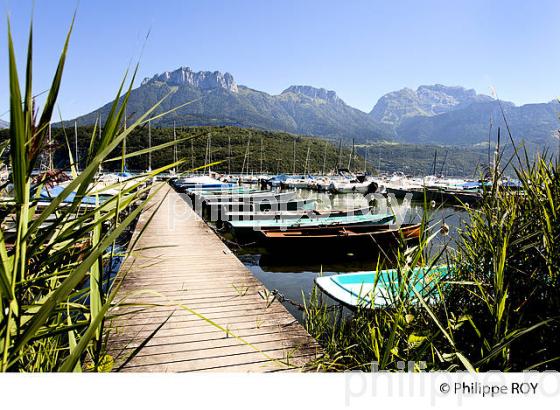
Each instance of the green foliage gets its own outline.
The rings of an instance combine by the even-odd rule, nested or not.
[[[142,200],[150,188],[145,185],[155,175],[177,164],[172,164],[139,177],[126,185],[110,186],[106,188],[120,188],[119,193],[90,208],[82,207],[82,198],[90,193],[95,175],[110,153],[116,150],[129,135],[142,124],[153,111],[149,110],[125,130],[121,126],[127,99],[134,79],[133,75],[127,91],[123,93],[124,79],[99,137],[96,126],[90,130],[87,155],[83,159],[81,173],[63,187],[62,193],[43,207],[39,207],[39,194],[46,185],[55,182],[56,170],[32,177],[32,173],[40,161],[47,144],[47,135],[60,86],[71,30],[70,28],[47,98],[40,115],[35,110],[32,91],[32,35],[30,31],[24,91],[21,93],[11,34],[8,29],[10,97],[9,161],[12,169],[11,177],[13,184],[12,197],[2,200],[2,228],[0,235],[0,371],[80,371],[82,360],[87,359],[95,370],[107,369],[112,359],[105,355],[102,340],[104,319],[119,285],[108,290],[107,278],[103,278],[102,271],[107,264],[112,264],[113,252],[108,252],[133,224],[147,202]],[[63,205],[63,201],[72,193],[76,194],[73,200]],[[5,230],[11,224],[14,230]]]
[[[338,162],[339,143],[318,138],[299,136],[278,132],[264,131],[228,126],[219,127],[176,127],[177,139],[193,137],[191,150],[191,141],[178,143],[178,157],[186,159],[183,169],[203,165],[205,160],[208,135],[211,139],[211,151],[212,159],[225,161],[215,169],[226,173],[228,169],[228,138],[231,143],[231,160],[229,165],[232,173],[240,172],[243,166],[248,140],[250,138],[248,162],[245,166],[245,171],[260,173],[261,138],[263,142],[263,171],[271,173],[291,173],[293,168],[293,141],[296,140],[296,173],[303,173],[308,147],[310,151],[308,166],[311,173],[322,173],[326,147],[325,172],[332,171]],[[437,150],[436,171],[451,176],[475,177],[488,168],[488,148],[382,143],[366,145],[356,145],[351,167],[355,172],[362,172],[364,168],[364,156],[367,157],[366,167],[367,171],[374,174],[380,172],[390,173],[399,171],[414,175],[423,175],[432,174],[434,154]],[[53,128],[53,137],[57,144],[55,155],[55,164],[64,168],[68,167],[68,152],[62,128]],[[148,135],[147,124],[127,137],[127,150],[131,152],[146,148],[148,144]],[[78,127],[78,140],[80,163],[84,161],[88,144],[94,127]],[[173,128],[152,128],[152,146],[173,141]],[[152,153],[153,166],[160,166],[173,157],[173,148],[169,147]],[[148,156],[145,155],[127,160],[128,169],[141,171],[147,169]],[[351,152],[351,145],[345,144],[342,148],[341,165],[347,167]],[[72,152],[74,152],[74,126],[65,130]],[[104,169],[120,169],[120,163],[108,163]],[[0,140],[7,138],[7,130],[0,130]],[[121,151],[114,151],[111,156],[119,156]]]
[[[185,161],[181,168],[183,170],[199,167],[211,161],[224,161],[211,169],[227,173],[229,152],[228,139],[231,144],[231,157],[229,164],[232,174],[241,172],[246,154],[248,152],[244,173],[261,173],[261,139],[262,141],[262,171],[270,173],[291,173],[293,169],[293,143],[296,142],[296,173],[302,174],[305,168],[307,152],[309,148],[308,171],[314,173],[321,173],[325,162],[325,172],[333,171],[338,160],[338,147],[323,139],[290,135],[286,133],[262,131],[235,127],[176,127],[176,133],[177,143],[177,156]],[[152,127],[152,146],[168,143],[172,145],[152,153],[152,167],[159,167],[168,163],[173,157],[173,128],[160,128]],[[55,164],[64,169],[69,167],[65,136],[69,141],[72,153],[74,151],[74,129],[52,128],[53,139],[56,143]],[[126,140],[127,152],[136,152],[148,147],[148,127],[145,125],[131,133]],[[93,131],[93,127],[78,127],[79,163],[83,165]],[[148,168],[148,154],[127,159],[128,170],[142,171]],[[341,162],[346,167],[351,153],[351,147],[345,146],[342,151]],[[363,171],[363,159],[355,154],[352,168],[358,171]],[[118,160],[104,164],[104,170],[120,170],[121,164]],[[211,158],[207,158],[207,145],[209,137],[211,141]],[[120,148],[111,153],[110,157],[119,157],[121,152]]]
[[[526,154],[522,162],[513,167],[523,186],[521,191],[504,190],[497,182],[502,176],[499,157],[493,173],[494,185],[484,193],[482,204],[475,209],[466,208],[470,221],[461,231],[455,245],[436,255],[429,251],[429,243],[433,236],[421,238],[419,247],[406,250],[407,256],[402,252],[396,262],[403,282],[411,281],[407,271],[408,267],[432,265],[447,262],[453,266],[453,274],[438,285],[435,297],[420,298],[418,304],[405,295],[391,300],[384,309],[360,310],[344,318],[337,317],[313,295],[306,307],[306,328],[325,348],[327,354],[314,365],[325,370],[368,369],[375,361],[381,370],[401,370],[398,363],[423,362],[425,370],[518,371],[529,369],[558,369],[560,354],[559,332],[560,292],[560,167],[549,159],[540,158],[532,163]],[[401,296],[398,286],[389,292]],[[425,220],[430,220],[426,206]],[[418,255],[434,255],[425,258]]]
[[[517,193],[506,192],[495,185],[487,194],[480,209],[470,211],[471,222],[462,232],[456,257],[461,279],[471,281],[474,285],[470,287],[454,287],[449,296],[450,306],[470,317],[472,326],[463,327],[461,334],[459,348],[467,352],[470,360],[479,364],[482,369],[501,369],[518,371],[535,366],[540,369],[557,368],[560,355],[559,325],[557,320],[560,310],[560,168],[548,159],[540,157],[531,165],[526,156],[523,165],[516,167],[517,176],[523,184],[523,190]],[[514,342],[511,336],[533,326],[538,327]],[[477,349],[468,349],[473,344]]]

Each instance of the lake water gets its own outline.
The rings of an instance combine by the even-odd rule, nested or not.
[[[313,287],[314,279],[322,273],[324,275],[375,270],[377,260],[376,256],[369,260],[357,259],[350,254],[342,260],[335,260],[329,261],[328,255],[311,255],[303,259],[295,259],[290,255],[270,255],[263,249],[255,247],[245,247],[240,249],[232,249],[249,270],[270,290],[276,290],[287,298],[301,304],[303,300],[303,296],[308,297]],[[457,207],[442,207],[437,205],[434,207],[430,206],[430,221],[429,225],[433,227],[434,232],[440,228],[443,222],[450,227],[449,236],[438,235],[434,238],[432,252],[435,252],[443,246],[452,246],[457,234],[457,228],[463,224],[467,217],[467,213]],[[356,208],[368,205],[368,200],[361,194],[336,194],[320,193],[307,190],[299,190],[297,195],[304,199],[313,198],[317,200],[317,209]],[[406,213],[404,222],[420,222],[425,204],[412,202],[409,209]],[[302,321],[302,312],[290,303],[283,303],[287,308],[298,320]],[[403,201],[398,201],[396,208],[403,205]]]

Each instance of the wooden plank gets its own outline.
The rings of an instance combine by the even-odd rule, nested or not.
[[[244,329],[258,329],[276,326],[289,331],[292,326],[297,326],[297,321],[293,320],[286,320],[285,316],[279,315],[269,315],[259,320],[252,318],[237,318],[226,324],[226,328],[231,331],[236,335]],[[174,337],[178,335],[184,335],[197,333],[218,332],[225,337],[225,332],[211,324],[207,323],[191,322],[185,322],[175,328],[168,327],[162,329],[155,334],[153,338],[164,337]],[[140,337],[142,341],[154,330],[147,326],[140,326],[134,333],[130,328],[126,329],[118,328],[112,336],[112,340],[126,340],[131,341],[136,340]]]
[[[204,332],[198,331],[171,336],[162,336],[151,338],[145,347],[165,345],[182,344],[214,340],[231,340],[235,343],[235,339],[226,335],[220,331],[213,331],[209,330]],[[295,335],[303,337],[307,334],[299,329],[286,330],[277,325],[256,328],[253,325],[245,329],[236,329],[236,335],[251,343],[255,341],[250,338],[268,335],[275,335],[279,336],[286,335]],[[123,339],[114,342],[115,345],[123,349],[132,349],[136,348],[140,345],[136,339],[130,340]]]
[[[109,330],[108,349],[117,362],[115,368],[119,368],[131,353],[139,349],[121,370],[141,372],[164,371],[274,371],[298,369],[322,353],[316,342],[278,301],[264,300],[258,292],[266,289],[235,256],[180,196],[167,186],[155,185],[159,190],[140,217],[133,235],[133,240],[152,218],[123,267],[123,282],[116,299],[118,303],[111,311],[105,327]],[[181,308],[178,304],[183,304],[197,313]]]

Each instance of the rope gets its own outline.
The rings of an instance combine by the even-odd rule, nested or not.
[[[276,289],[272,289],[271,293],[280,303],[286,302],[297,308],[298,310],[302,311],[306,310],[305,309],[304,305],[294,301],[282,294]]]
[[[302,304],[294,301],[287,297],[281,293],[276,289],[274,289],[270,292],[274,297],[275,299],[282,303],[286,302],[297,308],[298,310],[303,311],[305,310],[305,306]],[[336,305],[331,305],[326,308],[328,312],[329,311],[339,309],[343,306],[339,304],[334,304]]]

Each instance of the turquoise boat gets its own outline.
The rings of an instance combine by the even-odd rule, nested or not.
[[[363,272],[317,277],[314,281],[320,290],[335,301],[351,309],[362,308],[370,309],[390,305],[396,298],[400,283],[399,272],[395,269],[370,272]],[[446,264],[430,268],[420,267],[413,269],[409,276],[407,287],[409,296],[413,299],[417,298],[416,291],[428,303],[436,301],[434,293],[435,285],[441,280],[450,274],[450,269]]]

